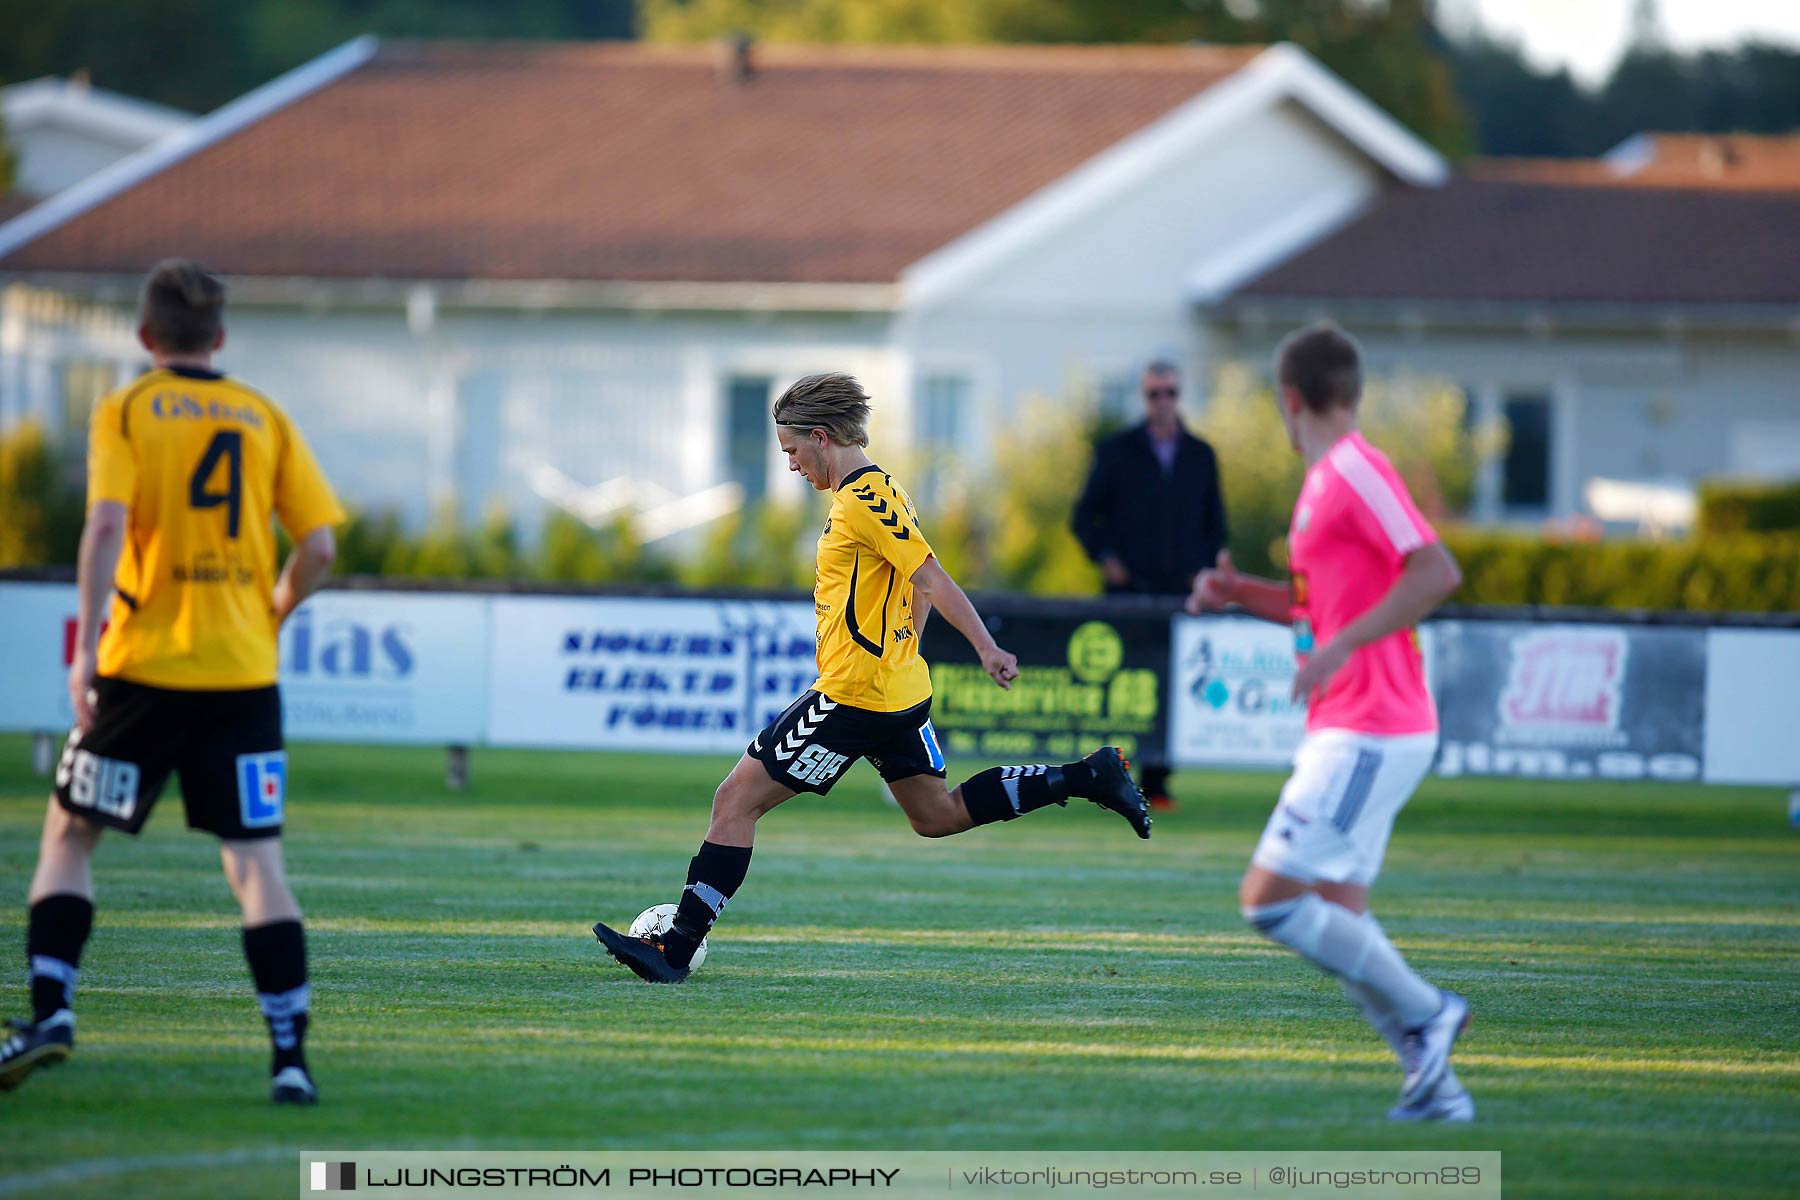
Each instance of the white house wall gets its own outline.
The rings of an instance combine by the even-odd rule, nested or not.
[[[393,511],[415,529],[446,505],[468,522],[499,504],[519,519],[529,539],[547,508],[532,479],[545,466],[581,489],[625,478],[683,496],[710,487],[722,479],[722,390],[732,374],[768,375],[780,385],[811,371],[849,370],[891,394],[894,374],[883,317],[766,318],[574,313],[439,312],[417,332],[401,309],[311,312],[285,308],[240,308],[228,314],[229,340],[220,365],[277,400],[296,417],[346,501],[367,512]],[[775,494],[798,495],[786,478],[771,431],[765,465]]]
[[[1201,374],[1209,358],[1204,329],[1193,317],[1190,300],[1195,281],[1215,269],[1235,270],[1247,243],[1260,240],[1273,221],[1302,212],[1338,214],[1320,225],[1321,233],[1374,197],[1381,178],[1370,163],[1298,108],[1285,103],[1256,112],[1209,135],[1177,162],[1122,189],[1098,206],[1042,230],[1028,247],[998,263],[959,293],[905,314],[899,340],[921,373],[936,363],[971,374],[982,411],[978,434],[998,431],[1025,395],[1065,396],[1076,381],[1125,377],[1150,356],[1170,355]]]
[[[141,148],[142,142],[104,136],[98,133],[50,125],[10,132],[9,139],[20,164],[15,186],[27,194],[40,197],[54,194],[95,173]]]
[[[1688,485],[1715,476],[1800,477],[1800,338],[1774,331],[1586,333],[1520,325],[1477,331],[1434,326],[1427,321],[1405,332],[1344,321],[1363,346],[1371,376],[1409,374],[1445,379],[1463,388],[1473,402],[1495,404],[1507,394],[1544,394],[1552,400],[1551,503],[1547,516],[1564,517],[1585,513],[1584,488],[1591,478]],[[1245,330],[1234,320],[1215,327],[1221,357],[1239,358],[1263,370],[1289,322]],[[1316,315],[1333,315],[1326,305]]]

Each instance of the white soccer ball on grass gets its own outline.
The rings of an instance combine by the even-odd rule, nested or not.
[[[679,906],[674,903],[662,903],[646,909],[635,918],[628,930],[631,937],[659,936],[671,929]],[[705,960],[708,950],[707,939],[703,939],[697,948],[689,964],[690,970],[698,970]]]

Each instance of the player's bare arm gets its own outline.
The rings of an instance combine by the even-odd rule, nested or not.
[[[336,557],[336,545],[334,531],[329,525],[310,532],[296,542],[284,566],[273,592],[273,605],[278,624],[283,622],[311,595],[318,590],[328,576]]]
[[[78,609],[75,647],[68,682],[76,725],[84,733],[93,726],[93,708],[90,693],[96,673],[98,644],[128,523],[129,508],[115,501],[96,501],[88,511],[78,550]]]
[[[932,555],[917,569],[911,579],[916,596],[923,597],[926,606],[935,606],[951,624],[966,638],[977,653],[983,667],[1000,687],[1009,690],[1012,681],[1018,677],[1017,657],[999,647],[987,629],[979,614],[960,587],[942,567],[936,557]]]
[[[1461,586],[1461,574],[1452,554],[1439,542],[1432,542],[1407,554],[1400,577],[1379,602],[1343,628],[1337,636],[1317,650],[1297,673],[1293,687],[1294,698],[1309,696],[1328,681],[1356,649],[1418,624]]]
[[[1220,550],[1215,566],[1200,571],[1186,605],[1187,612],[1197,615],[1203,612],[1220,611],[1236,606],[1258,618],[1284,625],[1290,620],[1293,600],[1290,584],[1239,572],[1233,566],[1229,550]]]

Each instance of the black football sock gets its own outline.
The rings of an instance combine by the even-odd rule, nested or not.
[[[1141,790],[1148,796],[1167,795],[1169,779],[1172,771],[1166,766],[1146,766],[1141,769],[1140,780]]]
[[[272,1075],[290,1066],[305,1068],[304,1041],[309,1024],[310,989],[308,984],[305,936],[300,920],[285,920],[243,930],[243,949],[252,973],[259,1003],[269,1028],[273,1050]]]
[[[46,897],[29,906],[27,948],[33,1021],[45,1020],[59,1010],[72,1007],[81,953],[91,931],[94,909],[90,899],[68,893],[58,893]]]
[[[1084,760],[1073,763],[1065,764],[1060,768],[1070,796],[1086,799],[1091,798],[1096,786],[1096,779],[1092,769]]]
[[[672,965],[679,968],[687,965],[726,905],[744,881],[752,853],[752,847],[734,847],[703,841],[699,851],[690,861],[687,880],[672,926],[664,936],[664,957]]]
[[[963,802],[973,825],[978,826],[1000,821],[1008,821],[1052,804],[1064,805],[1071,792],[1066,776],[1068,768],[1040,764],[1036,765],[996,767],[981,772],[959,785]]]

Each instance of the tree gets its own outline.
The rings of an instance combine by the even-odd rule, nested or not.
[[[502,6],[481,0],[57,0],[0,0],[0,77],[23,79],[87,70],[97,86],[203,113],[361,33],[403,37],[522,38],[621,38],[631,36],[631,0],[514,0]]]
[[[84,498],[79,484],[71,484],[59,464],[55,446],[35,419],[27,419],[0,435],[0,513],[6,514],[0,525],[0,567],[60,565],[73,564],[84,517]]]
[[[1800,125],[1800,50],[1752,41],[1734,48],[1681,55],[1662,42],[1653,7],[1636,9],[1631,42],[1606,82],[1596,89],[1582,88],[1563,70],[1540,71],[1527,63],[1521,47],[1477,29],[1447,46],[1457,90],[1472,119],[1482,152],[1496,155],[1589,156],[1603,153],[1639,132],[1788,133]]]
[[[0,196],[5,196],[12,188],[16,170],[16,161],[6,137],[3,115],[0,115]]]
[[[640,33],[651,41],[694,41],[744,31],[774,42],[852,43],[1176,43],[1196,40],[1232,44],[1255,44],[1290,41],[1305,48],[1413,130],[1447,153],[1464,153],[1472,147],[1469,131],[1430,17],[1430,0],[1388,0],[1376,4],[1349,0],[675,0],[641,0]]]

